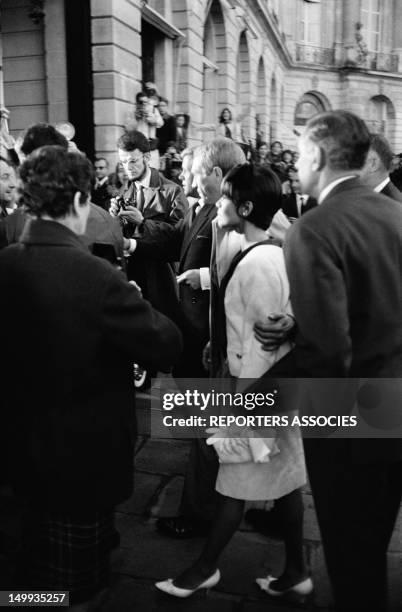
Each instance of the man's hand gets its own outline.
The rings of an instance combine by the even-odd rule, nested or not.
[[[126,209],[122,210],[118,213],[119,218],[121,218],[127,222],[129,222],[135,225],[139,225],[143,222],[144,218],[142,214],[139,210],[132,206],[128,206]]]
[[[200,274],[200,269],[194,269],[192,270],[188,270],[177,277],[177,281],[180,285],[180,283],[184,282],[191,286],[192,289],[200,289],[201,285]]]
[[[258,322],[254,326],[254,334],[256,339],[261,343],[263,350],[267,351],[271,351],[275,350],[286,341],[295,324],[295,320],[289,315],[282,313],[273,313],[268,316],[267,320]]]
[[[0,109],[0,119],[3,119],[8,120],[10,117],[10,111],[6,108],[3,106],[1,106]]]

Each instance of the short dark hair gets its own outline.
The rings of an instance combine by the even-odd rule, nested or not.
[[[136,94],[136,103],[140,103],[139,102],[141,98],[146,98],[148,99],[149,97],[147,93],[143,91],[141,91]]]
[[[282,190],[281,183],[276,174],[266,167],[262,166],[256,166],[246,163],[234,167],[225,175],[221,187],[222,194],[230,198],[233,202],[237,210],[243,204],[248,201],[253,202],[253,209],[247,219],[247,220],[257,227],[266,230],[270,226],[272,219],[276,213],[282,206]]]
[[[290,165],[287,169],[287,175],[288,179],[290,179],[290,175],[295,173],[298,174],[298,170],[295,165]]]
[[[68,142],[64,135],[59,132],[54,126],[46,123],[38,123],[29,127],[24,134],[21,150],[24,155],[28,156],[37,148],[48,145],[55,145],[67,149],[68,147]]]
[[[392,165],[392,161],[394,157],[394,154],[388,140],[381,134],[375,134],[373,132],[370,136],[370,148],[376,152],[386,170],[389,171]]]
[[[84,204],[89,195],[93,178],[93,168],[91,163],[82,153],[68,152],[65,148],[58,146],[45,146],[36,150],[25,160],[20,169],[20,176],[22,183],[22,202],[28,211],[39,218],[45,214],[55,219],[64,217],[70,212],[74,196],[77,191],[81,193],[80,203]]]
[[[307,123],[304,136],[319,145],[325,156],[325,163],[333,170],[341,171],[361,169],[365,163],[370,144],[370,135],[364,120],[349,111],[337,110],[320,113],[311,118]]]
[[[149,141],[144,134],[136,130],[130,130],[132,131],[127,131],[118,139],[117,143],[117,147],[122,150],[127,151],[133,151],[137,149],[143,153],[148,153],[150,149]]]
[[[107,159],[104,157],[96,157],[94,161],[94,163],[98,162],[103,161],[105,162],[107,167],[109,167],[109,163]]]
[[[164,102],[167,106],[169,103],[169,102],[167,98],[162,96],[159,96],[159,103],[162,102]]]

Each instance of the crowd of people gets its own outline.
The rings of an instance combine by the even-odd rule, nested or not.
[[[106,158],[91,162],[51,125],[37,124],[26,129],[18,154],[5,136],[1,166],[0,277],[4,381],[0,450],[2,470],[0,484],[12,486],[23,507],[21,554],[13,587],[35,590],[69,590],[73,610],[85,611],[108,583],[111,551],[116,541],[112,510],[131,494],[135,429],[133,362],[152,372],[171,372],[175,380],[215,377],[227,381],[228,389],[244,391],[252,381],[286,377],[319,378],[402,377],[402,195],[389,178],[394,156],[385,137],[369,133],[363,120],[346,110],[321,113],[309,120],[296,154],[275,141],[270,147],[260,142],[254,157],[237,140],[238,128],[228,108],[221,111],[220,136],[194,148],[185,147],[185,125],[174,119],[153,84],[148,84],[115,147],[119,161],[112,176]],[[187,597],[220,582],[219,557],[240,524],[246,500],[273,500],[285,545],[285,562],[281,575],[256,578],[260,587],[274,598],[306,597],[314,590],[303,553],[303,506],[301,489],[309,475],[337,612],[387,611],[386,553],[402,497],[402,441],[398,439],[302,439],[299,430],[284,427],[257,431],[222,430],[209,439],[193,439],[178,516],[159,518],[156,529],[173,538],[207,537],[201,555],[178,576],[157,582],[156,587],[172,596]],[[164,173],[180,165],[176,183],[161,172],[158,157],[165,160]],[[346,409],[340,399],[336,408],[342,415]]]

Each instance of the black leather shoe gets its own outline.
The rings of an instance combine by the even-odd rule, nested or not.
[[[192,520],[182,516],[176,517],[162,517],[157,520],[156,525],[157,530],[164,534],[177,539],[183,539],[206,536],[210,528],[210,524],[206,522],[200,522]]]

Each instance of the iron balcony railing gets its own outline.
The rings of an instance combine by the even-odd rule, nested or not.
[[[397,54],[369,52],[362,62],[361,66],[369,70],[383,71],[388,72],[392,72],[397,73],[399,69],[399,57]]]
[[[356,54],[356,61],[352,64],[361,69],[379,71],[399,73],[399,56],[396,54],[376,52],[368,52],[364,55],[360,54]],[[334,49],[315,46],[298,43],[295,46],[295,59],[297,63],[321,65],[324,66],[335,66],[336,62]]]

